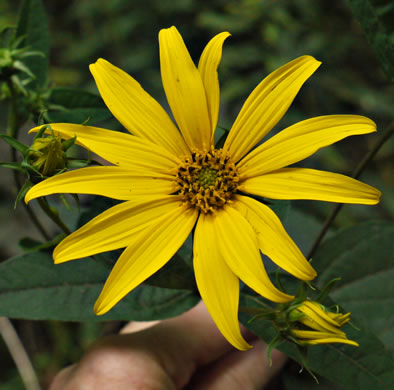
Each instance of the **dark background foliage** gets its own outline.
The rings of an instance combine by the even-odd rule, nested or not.
[[[329,2],[304,0],[215,0],[209,1],[187,0],[170,1],[154,0],[95,0],[45,0],[44,4],[48,13],[51,45],[49,74],[52,86],[84,88],[96,93],[96,89],[88,68],[89,64],[101,56],[130,73],[157,99],[166,105],[160,79],[157,35],[160,29],[174,25],[179,29],[193,57],[197,61],[204,46],[213,35],[222,31],[229,31],[233,35],[225,44],[220,70],[221,94],[222,103],[220,125],[229,128],[245,99],[260,80],[277,67],[303,54],[311,54],[324,63],[302,89],[291,108],[274,132],[298,121],[314,116],[330,114],[361,114],[369,117],[377,123],[379,134],[362,137],[354,137],[321,151],[301,164],[310,167],[350,174],[390,123],[393,111],[392,100],[394,89],[390,79],[390,71],[379,49],[389,37],[382,28],[383,37],[376,50],[370,47],[371,36],[366,34],[355,16],[362,19],[368,10],[364,5],[379,6],[380,14],[389,21],[390,10],[383,12],[390,2],[376,2],[335,0]],[[119,323],[76,323],[15,320],[14,324],[18,330],[46,389],[53,374],[62,367],[77,360],[95,338],[119,328]],[[379,188],[384,194],[382,201],[378,207],[346,206],[336,220],[332,231],[371,219],[389,220],[394,211],[392,173],[393,139],[383,147],[360,179]],[[27,235],[35,237],[36,233],[21,209],[11,210],[15,195],[10,173],[2,168],[0,179],[0,219],[2,223],[0,234],[0,261],[21,253],[18,243],[19,239]],[[296,201],[288,217],[286,227],[305,253],[309,250],[318,231],[333,205],[324,203]],[[22,385],[4,344],[0,340],[0,390],[19,389]],[[0,1],[0,25],[16,24],[18,2]],[[294,389],[295,379],[285,375],[282,385],[287,389]],[[0,103],[0,126],[5,126],[7,116],[4,104]],[[121,130],[116,121],[110,119],[104,125],[109,128]],[[1,160],[7,160],[8,149],[1,144]],[[55,230],[48,221],[48,228]]]

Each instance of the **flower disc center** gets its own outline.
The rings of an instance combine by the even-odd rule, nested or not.
[[[215,169],[210,168],[212,167],[205,167],[200,170],[198,179],[197,180],[198,184],[202,187],[207,188],[210,186],[214,186],[216,182],[217,178],[218,171]]]
[[[178,194],[182,196],[183,201],[205,213],[215,212],[217,209],[222,207],[231,200],[237,190],[239,179],[235,165],[227,155],[223,154],[222,149],[213,149],[208,152],[193,152],[191,158],[188,156],[180,166],[177,173]]]

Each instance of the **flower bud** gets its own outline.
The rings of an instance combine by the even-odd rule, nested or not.
[[[35,139],[29,153],[29,161],[32,166],[44,176],[51,176],[66,167],[66,154],[64,150],[61,137],[57,136],[49,136],[45,138],[39,137]]]
[[[358,346],[356,342],[348,339],[345,333],[340,328],[349,322],[351,313],[342,314],[329,311],[326,307],[319,303],[314,301],[306,300],[293,308],[290,312],[288,317],[291,323],[289,331],[298,344],[302,345],[311,344],[343,343]]]

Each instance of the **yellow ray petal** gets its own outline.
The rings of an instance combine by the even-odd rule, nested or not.
[[[303,317],[303,318],[299,320],[302,324],[311,329],[322,332],[327,332],[327,329],[324,328],[311,319],[307,317]],[[341,334],[345,332],[338,332]]]
[[[366,117],[354,115],[332,115],[326,116],[318,117],[302,121],[280,132],[255,149],[239,162],[237,166],[240,172],[241,179],[255,176],[279,169],[305,159],[321,148],[332,144],[342,139],[352,135],[366,134],[376,131],[376,126],[374,122]]]
[[[125,72],[103,59],[98,59],[96,63],[90,65],[91,72],[95,80],[101,96],[109,109],[122,125],[133,134],[146,139],[155,144],[161,145],[177,156],[188,156],[190,153],[181,135],[167,114],[157,101],[150,96],[141,86],[138,82]]]
[[[357,342],[347,339],[346,336],[343,338],[335,336],[335,337],[331,334],[327,332],[308,331],[302,330],[293,330],[294,335],[298,338],[305,340],[300,340],[312,345],[321,344],[338,343],[342,343],[356,346],[360,346]]]
[[[238,161],[269,132],[282,117],[290,106],[296,95],[304,83],[314,72],[319,67],[321,63],[310,56],[302,56],[281,67],[272,73],[261,82],[254,90],[247,99],[242,108],[229,134],[224,146],[224,150],[229,152],[234,161]]]
[[[325,319],[327,318],[322,318],[321,315],[316,313],[315,310],[311,309],[311,308],[304,305],[302,305],[297,309],[307,315],[310,320],[312,320],[322,328],[327,332],[331,333],[333,335],[342,336],[346,337],[345,333],[338,328],[334,322],[334,324],[330,323]],[[305,324],[304,319],[299,320]],[[314,328],[314,325],[310,327]]]
[[[177,187],[174,177],[149,171],[126,169],[115,166],[102,166],[98,167],[89,167],[67,172],[47,179],[32,187],[27,193],[25,197],[26,204],[31,200],[39,197],[57,193],[69,193],[94,194],[108,197],[120,200],[127,200],[132,199],[137,195],[164,195],[174,193]]]
[[[310,340],[306,341],[307,344],[314,345],[324,344],[339,343],[351,345],[358,347],[359,345],[358,343],[352,340],[339,338],[331,337],[333,338],[323,338],[314,340]]]
[[[205,48],[200,58],[198,67],[203,83],[207,100],[212,133],[210,138],[212,139],[217,124],[219,111],[220,99],[220,92],[218,74],[217,69],[221,60],[222,54],[222,47],[224,42],[231,34],[227,32],[222,32],[211,39]]]
[[[346,339],[346,334],[340,335],[339,336],[335,334],[335,335],[329,332],[321,332],[313,330],[298,330],[296,329],[291,331],[299,337],[305,339],[311,339],[330,338],[335,338]]]
[[[190,149],[196,149],[203,151],[210,150],[212,129],[211,128],[208,110],[207,100],[203,83],[199,72],[193,62],[180,34],[174,26],[160,31],[159,35],[161,74],[164,89],[174,117]]]
[[[190,233],[198,216],[198,212],[194,209],[179,205],[176,209],[171,210],[144,230],[138,234],[134,235],[129,245],[118,260],[109,276],[99,297],[95,305],[95,312],[99,315],[106,313],[110,309],[127,294],[168,262],[184,242]]]
[[[136,199],[119,204],[105,211],[65,238],[54,250],[53,257],[56,263],[61,263],[69,260],[76,259],[128,246],[134,239],[137,234],[170,212],[179,209],[180,202],[178,196],[165,195],[157,196],[136,197]]]
[[[220,238],[216,236],[212,217],[201,214],[198,221],[194,235],[194,268],[197,285],[201,296],[208,310],[220,331],[233,346],[241,350],[246,350],[252,347],[243,339],[241,334],[238,319],[239,291],[239,279],[230,269],[222,257],[218,249],[218,241]]]
[[[345,203],[366,204],[371,205],[376,204],[380,201],[381,192],[373,187],[354,179],[339,174],[311,169],[299,168],[285,168],[260,176],[251,178],[246,180],[239,186],[239,190],[264,197],[275,199],[303,199]]]
[[[351,313],[349,312],[344,314],[340,313],[337,313],[327,312],[325,313],[338,324],[336,325],[340,327],[342,326],[349,322],[350,320]]]
[[[305,280],[313,280],[316,276],[316,272],[286,232],[281,222],[274,212],[267,206],[251,198],[243,196],[237,196],[234,206],[243,215],[253,228],[257,238],[260,250],[280,267],[300,279]]]
[[[245,283],[259,294],[268,299],[275,302],[286,302],[294,298],[278,290],[271,282],[265,270],[259,251],[256,235],[251,226],[241,214],[234,208],[229,206],[224,208],[216,213],[212,218],[212,222],[217,233],[219,249],[222,256],[231,270]]]
[[[168,173],[176,170],[180,162],[179,158],[162,147],[142,138],[119,132],[88,126],[64,123],[51,124],[51,128],[63,138],[66,139],[77,137],[76,143],[97,154],[106,160],[116,165],[127,167],[140,167],[157,172]],[[30,130],[29,132],[38,132],[42,127],[41,125]],[[47,129],[46,134],[51,133]]]
[[[336,320],[328,314],[333,314],[336,316],[340,316],[337,314],[324,311],[320,304],[314,301],[304,301],[302,305],[298,309],[308,315],[316,321],[316,317],[320,318],[322,321],[321,325],[324,326],[325,321],[333,326],[329,330],[332,331],[340,326]],[[341,333],[343,332],[339,330]]]

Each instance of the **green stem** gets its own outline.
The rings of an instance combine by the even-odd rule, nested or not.
[[[351,177],[355,179],[358,179],[369,163],[374,157],[387,140],[393,135],[394,131],[394,121],[389,126],[389,127],[383,135],[377,142],[370,152],[369,152],[356,168]],[[306,258],[308,259],[312,258],[326,234],[331,226],[344,205],[345,204],[341,203],[335,206],[325,222],[309,253]]]
[[[18,96],[10,79],[6,81],[10,92],[11,101],[9,113],[8,118],[7,135],[8,135],[16,139],[18,135],[19,129],[22,124],[19,125],[17,118],[18,116]],[[26,204],[22,202],[25,209],[28,215],[35,226],[40,233],[46,241],[50,240],[50,236],[45,229],[32,209]],[[19,175],[17,171],[13,171],[14,180],[18,193],[22,186],[20,182]],[[15,149],[11,147],[11,158],[13,162],[17,162],[17,154]]]
[[[31,220],[36,227],[39,231],[44,239],[47,241],[51,240],[51,237],[47,232],[30,206],[23,201],[20,202],[24,207]],[[14,170],[13,171],[14,181],[18,191],[22,188],[22,184],[21,184],[19,179],[18,172]]]
[[[9,89],[10,93],[11,102],[8,119],[7,135],[8,135],[14,138],[17,138],[18,129],[17,120],[17,94],[11,81],[12,80],[7,79],[7,85]]]
[[[38,198],[38,200],[39,204],[42,209],[47,215],[63,232],[67,234],[67,235],[71,233],[69,229],[63,222],[56,213],[52,210],[47,201],[45,198]]]

